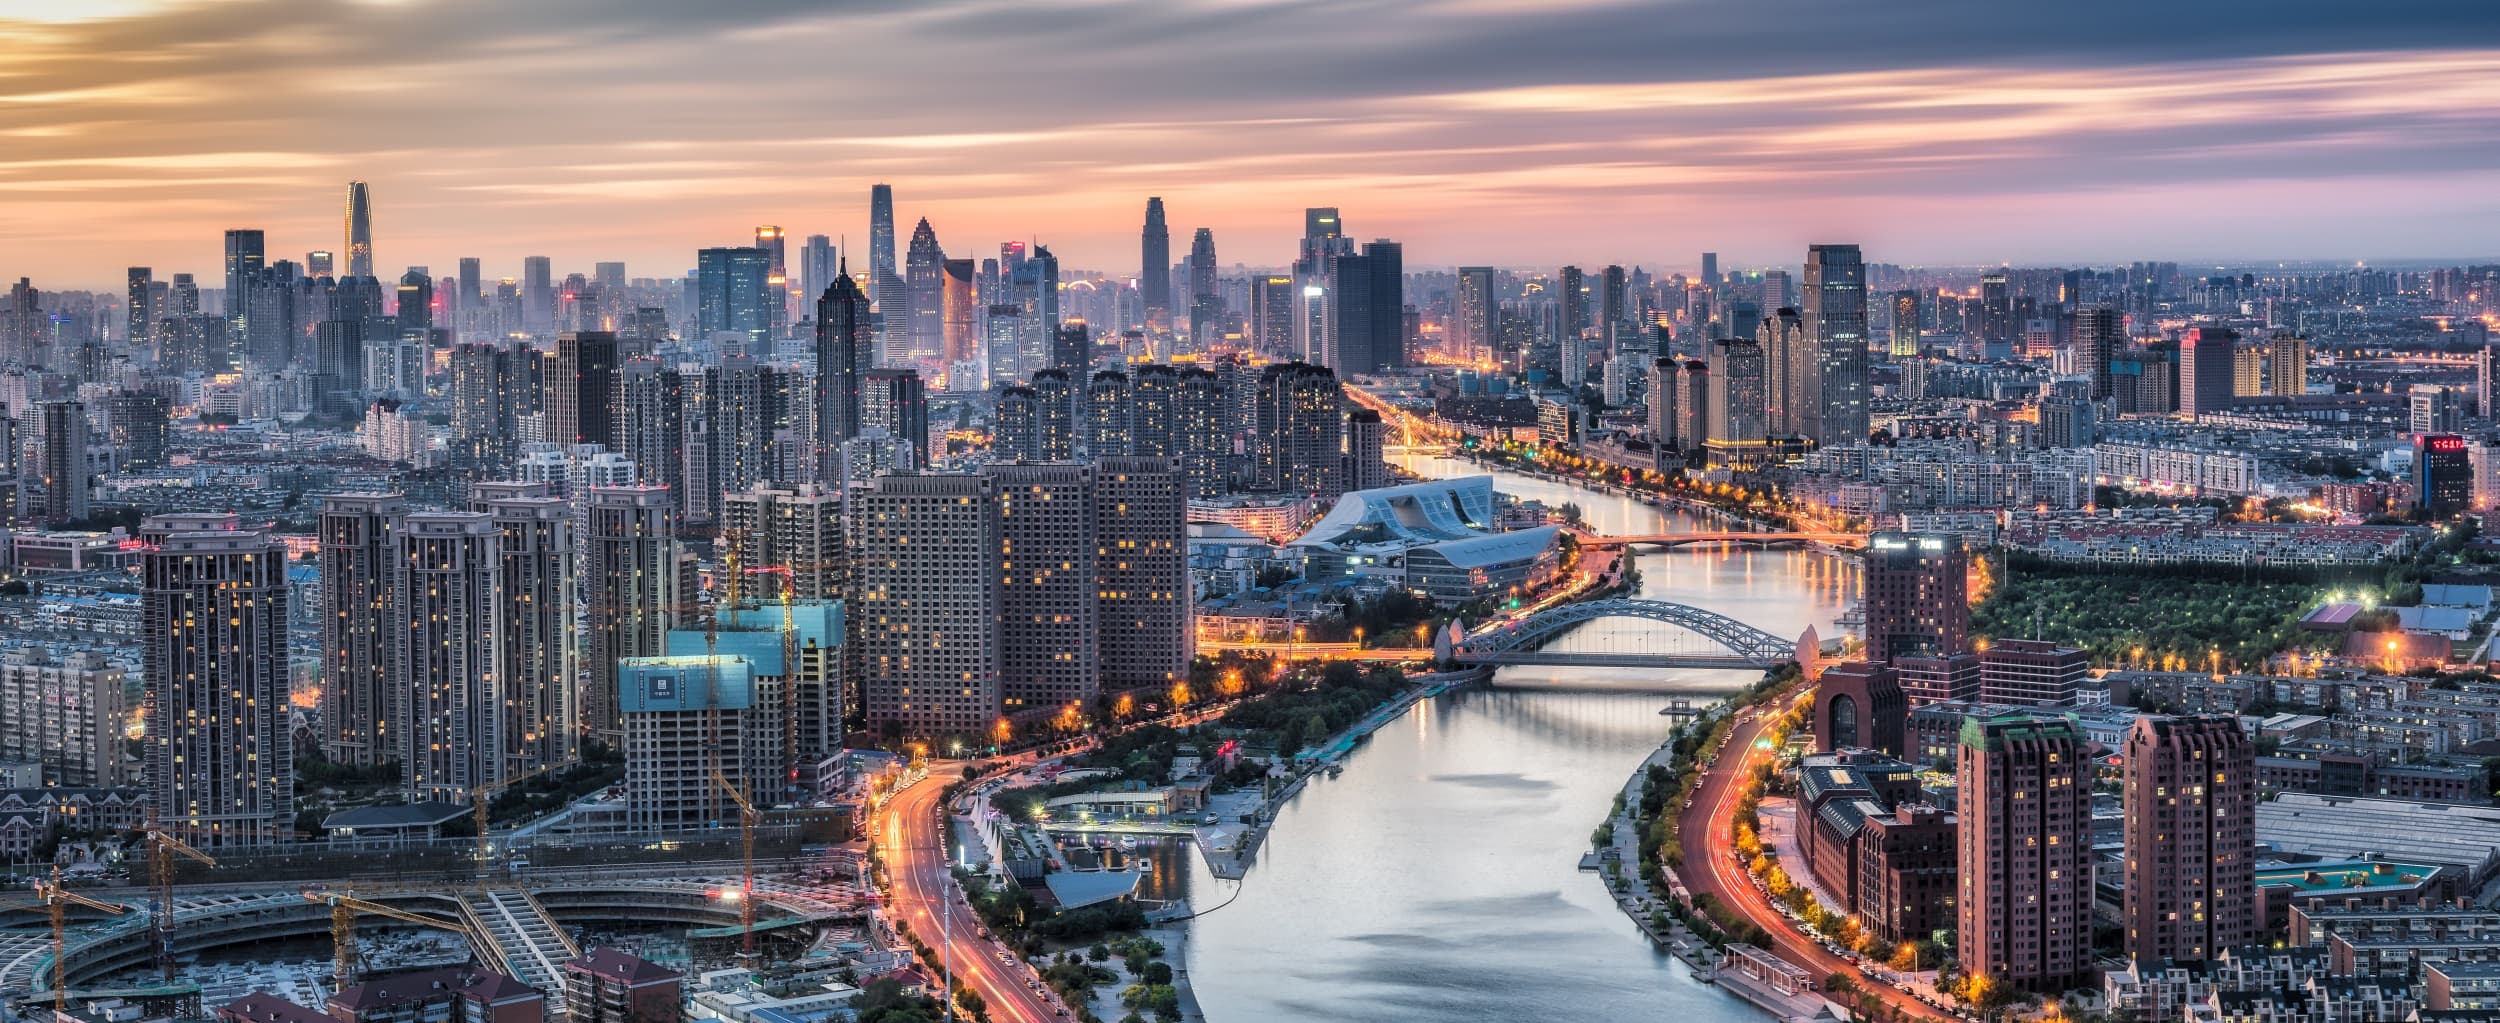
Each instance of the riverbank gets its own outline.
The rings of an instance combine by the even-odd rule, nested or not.
[[[1292,781],[1262,802],[1256,822],[1238,835],[1230,849],[1211,848],[1201,837],[1198,847],[1211,872],[1219,879],[1240,882],[1255,859],[1258,848],[1273,824],[1277,811],[1298,794],[1312,775],[1333,769],[1368,735],[1392,721],[1423,700],[1462,686],[1491,679],[1492,669],[1479,667],[1458,671],[1411,676],[1414,685],[1399,696],[1377,708],[1309,752],[1295,756]]]

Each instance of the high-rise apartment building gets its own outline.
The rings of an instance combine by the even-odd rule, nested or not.
[[[2256,784],[2255,749],[2235,716],[2166,717],[2146,714],[2134,720],[2124,745],[2125,896],[2126,949],[2135,962],[2204,961],[2260,940],[2264,927],[2254,875]]]
[[[1094,473],[1097,557],[1096,566],[1101,630],[1102,688],[1107,691],[1174,684],[1184,682],[1195,650],[1186,530],[1188,487],[1178,468],[1167,459],[1114,458],[1097,460]]]
[[[268,845],[276,834],[292,831],[295,816],[293,746],[288,729],[289,687],[287,650],[288,592],[285,548],[257,530],[167,532],[143,557],[142,606],[146,753],[150,796],[158,822],[197,847]]]
[[[40,647],[24,647],[0,655],[0,760],[41,764],[41,783],[50,787],[112,787],[125,784],[126,715],[125,672],[97,651],[52,652]]]
[[[1346,483],[1350,490],[1375,489],[1391,485],[1392,479],[1385,455],[1387,440],[1386,427],[1379,412],[1368,408],[1357,408],[1349,411],[1345,428],[1346,448]]]
[[[1055,368],[1035,373],[1031,380],[1034,407],[1032,461],[1066,461],[1075,457],[1078,431],[1075,409],[1077,391],[1072,371]]]
[[[404,772],[404,792],[409,802],[466,801],[477,788],[502,780],[507,676],[502,662],[507,603],[501,584],[500,532],[490,514],[421,510],[407,515],[397,528],[398,560],[389,612],[394,666],[389,678],[405,714],[394,726]]]
[[[2309,353],[2309,338],[2292,334],[2276,334],[2270,341],[2268,350],[2269,370],[2269,393],[2279,397],[2291,397],[2306,394]]]
[[[1967,559],[1958,535],[1939,533],[1884,532],[1869,536],[1863,572],[1866,657],[1882,663],[1910,655],[1944,656],[1962,652],[1968,641]]]
[[[1346,490],[1342,467],[1344,396],[1337,375],[1326,368],[1294,361],[1265,367],[1257,380],[1255,418],[1257,429],[1252,439],[1257,489],[1319,497],[1323,501],[1332,501]]]
[[[1086,452],[1091,459],[1131,455],[1135,439],[1131,381],[1127,374],[1116,370],[1104,370],[1093,374],[1086,391]]]
[[[932,455],[925,388],[919,375],[910,369],[882,368],[865,372],[861,410],[862,427],[881,429],[910,455],[912,468],[927,465]]]
[[[2091,398],[2096,401],[2111,398],[2115,391],[2114,365],[2126,350],[2125,322],[2123,315],[2115,306],[2105,303],[2089,303],[2076,310],[2073,329],[2073,345],[2079,370],[2091,380]]]
[[[1966,721],[1957,746],[1958,831],[1957,953],[1966,976],[1983,977],[2012,991],[2054,994],[2092,981],[2093,876],[2089,744],[2070,721],[2007,715]]]
[[[404,716],[395,703],[406,695],[391,685],[397,620],[391,611],[400,549],[397,534],[407,511],[404,498],[399,494],[331,494],[322,497],[319,515],[320,638],[324,661],[321,693],[322,749],[332,763],[364,768],[401,758],[395,724]]]
[[[1078,715],[1090,712],[1104,666],[1100,658],[1096,470],[1090,463],[993,464],[989,469],[998,505],[1002,623],[999,654],[1000,697],[1008,715],[1055,708],[1073,708]]]
[[[501,693],[499,765],[490,769],[490,776],[510,778],[575,760],[579,750],[577,679],[583,670],[579,636],[575,623],[577,535],[570,503],[544,489],[510,484],[504,493],[472,491],[473,510],[487,512],[499,534],[496,571],[505,606],[496,661]]]
[[[675,497],[666,488],[646,486],[591,487],[587,501],[588,523],[581,581],[587,626],[587,668],[580,673],[579,705],[585,734],[616,748],[622,740],[622,722],[617,709],[617,662],[623,658],[662,655],[669,623],[685,612],[680,604],[692,597],[681,590]]]
[[[997,560],[1002,546],[994,481],[981,475],[884,475],[853,497],[852,535],[858,568],[852,587],[861,682],[869,728],[892,737],[987,736],[1001,709],[1000,678],[1001,590]]]
[[[802,600],[827,600],[841,597],[846,567],[840,492],[832,486],[813,484],[778,485],[762,484],[723,496],[722,534],[735,540],[741,566],[751,572],[763,572],[777,578],[757,577],[741,585],[749,595],[760,599],[779,598],[786,582]]]

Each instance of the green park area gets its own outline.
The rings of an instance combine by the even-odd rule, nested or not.
[[[2331,641],[2333,637],[2305,635],[2298,622],[2321,603],[2330,587],[2319,582],[2255,581],[2175,571],[2102,571],[2027,566],[2000,577],[1973,611],[1972,634],[1990,641],[2039,638],[2087,650],[2096,665],[2188,669],[2224,668],[2254,669],[2276,653]]]

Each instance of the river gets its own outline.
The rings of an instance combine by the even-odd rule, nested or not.
[[[1233,901],[1190,923],[1187,966],[1197,999],[1211,1023],[1498,1020],[1515,1021],[1657,1020],[1758,1022],[1761,1013],[1708,985],[1653,948],[1612,902],[1599,876],[1576,868],[1624,780],[1672,729],[1660,712],[1673,693],[1690,694],[1697,704],[1749,682],[1753,673],[1587,668],[1502,668],[1492,688],[1463,690],[1420,704],[1356,749],[1339,779],[1317,778],[1281,811],[1247,879],[1239,885],[1214,879],[1196,857],[1158,849],[1159,868],[1186,871],[1188,896],[1201,908]],[[1812,626],[1827,638],[1855,581],[1848,563],[1803,551],[1641,553],[1639,595],[1705,607],[1787,636]],[[1630,535],[1695,529],[1693,519],[1628,499],[1510,473],[1495,473],[1499,490],[1554,505],[1575,501],[1595,530]],[[1662,624],[1619,620],[1592,622],[1551,644],[1551,649],[1660,648],[1644,634],[1675,631]],[[1447,458],[1408,456],[1401,464],[1425,477],[1478,474],[1480,467]]]

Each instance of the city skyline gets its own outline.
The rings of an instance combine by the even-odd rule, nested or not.
[[[867,234],[865,190],[890,181],[902,219],[928,218],[944,240],[1042,239],[1071,267],[1130,273],[1139,203],[1162,195],[1176,232],[1208,227],[1235,265],[1283,265],[1303,206],[1343,207],[1352,239],[1399,238],[1417,266],[1618,262],[1678,270],[1707,247],[1735,266],[1789,264],[1807,243],[1856,240],[1872,262],[1933,265],[2282,257],[2340,262],[2479,257],[2493,202],[2481,187],[2500,142],[2476,86],[2500,70],[2500,21],[2472,5],[2425,0],[2367,12],[2320,3],[2064,12],[1936,0],[1919,12],[1782,14],[1702,2],[1661,15],[1643,5],[1592,3],[1515,14],[1486,4],[1363,10],[1112,3],[1058,11],[944,3],[905,14],[838,12],[777,0],[702,6],[546,3],[510,11],[461,0],[317,4],[264,0],[153,4],[81,4],[77,21],[44,4],[0,4],[0,31],[15,51],[0,87],[0,130],[13,140],[0,179],[16,210],[0,241],[43,251],[50,286],[108,288],[125,265],[212,268],[223,229],[264,228],[276,253],[345,249],[338,212],[345,181],[371,183],[377,273],[484,252],[507,273],[525,252],[570,268],[621,258],[641,276],[676,276],[700,247],[736,243],[759,223],[858,244]]]

